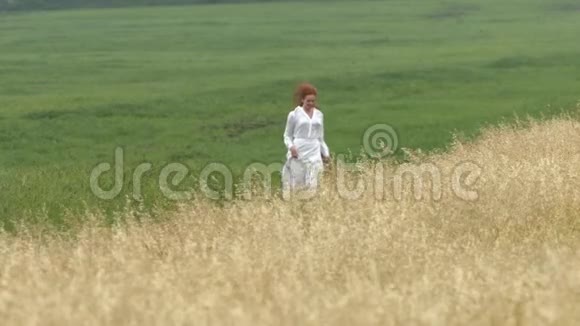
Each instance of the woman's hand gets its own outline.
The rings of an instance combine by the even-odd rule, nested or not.
[[[291,156],[294,158],[298,158],[298,154],[296,146],[292,146],[290,149],[291,153]]]

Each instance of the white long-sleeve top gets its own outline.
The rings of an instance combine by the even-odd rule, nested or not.
[[[324,137],[324,117],[322,112],[315,108],[311,119],[302,107],[298,106],[292,111],[288,115],[284,136],[284,142],[288,150],[287,156],[288,160],[291,156],[290,147],[296,146],[298,154],[298,159],[305,161],[317,161],[321,160],[321,156],[329,157],[329,148],[325,142]]]

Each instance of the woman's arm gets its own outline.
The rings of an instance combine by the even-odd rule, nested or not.
[[[325,159],[329,158],[330,154],[329,148],[325,141],[324,136],[324,119],[322,114],[321,119],[321,132],[319,140],[320,141],[321,151],[322,158]]]
[[[294,141],[294,130],[295,126],[294,111],[293,111],[288,114],[288,116],[287,121],[284,133],[284,142],[286,146],[289,150],[294,146],[293,139]]]

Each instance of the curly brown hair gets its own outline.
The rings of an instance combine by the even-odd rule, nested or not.
[[[317,90],[312,84],[308,83],[302,83],[297,86],[297,87],[294,93],[294,104],[298,106],[298,105],[302,105],[302,102],[305,97],[309,95],[317,95]]]

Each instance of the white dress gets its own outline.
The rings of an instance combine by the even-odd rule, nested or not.
[[[323,113],[319,110],[315,108],[311,118],[300,105],[288,114],[287,122],[284,134],[284,142],[287,148],[287,159],[282,172],[283,190],[289,190],[303,188],[313,189],[317,187],[320,174],[323,170],[322,156],[329,157],[329,149],[324,140]],[[293,158],[290,150],[292,146],[296,146],[298,157]]]

